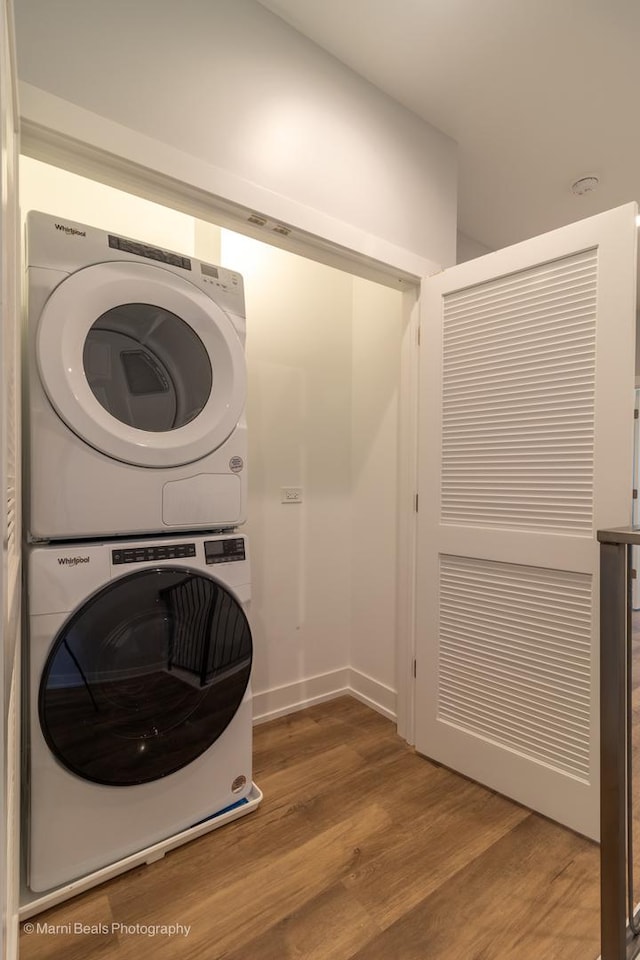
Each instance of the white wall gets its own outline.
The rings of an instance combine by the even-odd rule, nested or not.
[[[391,716],[395,710],[394,654],[397,438],[397,399],[402,318],[400,293],[214,226],[25,157],[21,163],[21,200],[23,211],[37,209],[128,235],[234,268],[244,275],[248,319],[247,334],[249,457],[249,496],[247,532],[251,543],[253,586],[251,618],[255,644],[254,687],[256,717],[272,715],[349,688]],[[302,504],[281,504],[281,487],[302,486]]]
[[[221,263],[243,272],[247,302],[247,358],[249,381],[247,417],[249,429],[249,501],[247,531],[251,537],[254,583],[252,612],[255,646],[256,715],[262,715],[346,687],[350,653],[351,613],[351,387],[352,353],[351,334],[352,278],[348,275],[230,232],[222,231]],[[303,487],[302,504],[281,504],[281,487]]]
[[[468,261],[484,255],[491,252],[491,249],[485,245],[461,232],[457,232],[457,252],[456,263],[460,263]]]
[[[398,523],[397,513],[398,479],[398,402],[402,337],[404,328],[401,297],[395,292],[364,280],[353,279],[351,464],[352,468],[352,586],[351,685],[394,715],[396,710],[395,693],[396,576]]]
[[[422,258],[424,274],[428,260],[444,266],[455,263],[456,181],[456,148],[453,141],[398,104],[252,0],[135,0],[59,0],[21,0],[16,9],[19,75],[23,83],[21,109],[28,120],[154,168],[309,231],[385,260],[384,242]],[[346,233],[340,225],[358,228]]]

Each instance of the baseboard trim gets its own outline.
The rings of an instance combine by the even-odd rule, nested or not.
[[[360,701],[394,722],[397,722],[397,696],[396,691],[365,674],[351,668],[349,672],[349,693]]]
[[[253,712],[255,725],[263,723],[277,718],[344,695],[352,696],[391,720],[396,721],[396,692],[361,672],[348,668],[338,670],[253,694]]]
[[[262,723],[331,699],[348,693],[349,669],[345,668],[331,672],[253,694],[253,708],[254,724]]]

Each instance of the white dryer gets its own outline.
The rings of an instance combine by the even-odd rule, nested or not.
[[[244,292],[241,275],[188,257],[62,219],[34,212],[28,214],[26,243],[28,319],[26,343],[27,505],[27,531],[30,540],[53,540],[234,527],[245,520],[247,439],[244,415],[246,392]]]
[[[246,537],[235,534],[31,547],[28,558],[29,639],[25,653],[29,680],[27,718],[27,884],[33,891],[43,891],[86,875],[171,836],[247,797],[252,787],[252,707],[250,681],[252,642],[245,608],[251,597]]]

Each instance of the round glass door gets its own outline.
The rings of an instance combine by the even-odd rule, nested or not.
[[[54,289],[40,314],[35,343],[38,372],[51,406],[74,433],[103,454],[134,465],[165,468],[193,462],[216,450],[230,436],[240,420],[246,400],[246,370],[244,349],[235,327],[223,310],[195,284],[161,267],[124,261],[91,265],[69,276]]]
[[[249,681],[252,658],[250,627],[242,607],[230,593],[216,581],[184,569],[156,568],[133,573],[112,583],[93,596],[67,622],[56,637],[44,668],[39,689],[39,718],[45,739],[57,759],[81,778],[102,784],[125,786],[154,781],[181,769],[205,752],[224,731],[239,708]]]
[[[201,413],[208,401],[212,386],[212,371],[210,359],[202,342],[189,325],[168,310],[151,304],[133,303],[119,305],[107,311],[91,326],[84,343],[83,362],[86,377],[94,396],[111,415],[123,423],[142,430],[160,432],[178,429],[191,421]]]

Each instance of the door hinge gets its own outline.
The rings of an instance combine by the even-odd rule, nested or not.
[[[634,410],[634,419],[638,419],[639,415],[639,410],[640,409],[636,408]]]
[[[637,498],[638,500],[638,490],[636,487],[632,492],[632,499],[636,500]]]
[[[637,579],[637,570],[632,568],[631,573],[631,579],[635,580],[636,579]]]
[[[413,678],[417,678],[417,662],[415,658],[414,658],[412,662],[412,672]]]
[[[414,509],[416,513],[418,512],[419,508],[419,495],[417,492],[414,496]]]

